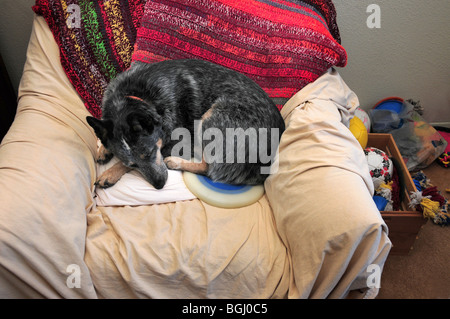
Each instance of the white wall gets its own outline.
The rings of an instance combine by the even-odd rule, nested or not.
[[[339,70],[349,86],[356,92],[364,109],[370,108],[380,99],[391,96],[399,96],[406,99],[411,98],[420,100],[425,110],[425,119],[429,122],[450,122],[450,1],[446,0],[334,0],[338,16],[343,45],[346,49],[349,57],[347,66]],[[0,0],[0,50],[14,86],[17,90],[23,68],[33,14],[31,7],[35,0]],[[365,23],[369,15],[366,11],[369,4],[379,4],[381,11],[381,28],[369,29]]]
[[[342,42],[348,53],[348,63],[346,67],[338,70],[347,83],[357,94],[364,109],[370,108],[378,101],[385,97],[398,96],[406,99],[410,98],[420,100],[425,110],[424,118],[429,122],[450,122],[450,0],[373,0],[369,1],[359,0],[334,0],[338,16],[338,24],[341,32]],[[381,28],[368,28],[366,22],[371,13],[365,13],[369,4],[378,4],[381,10]]]

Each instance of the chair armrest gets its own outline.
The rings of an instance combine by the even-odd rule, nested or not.
[[[38,16],[34,22],[27,55],[27,60],[20,86],[18,111],[12,126],[0,145],[0,202],[2,207],[0,214],[0,298],[40,297],[51,298],[87,298],[96,296],[88,269],[84,263],[85,240],[87,225],[86,213],[94,206],[92,185],[95,179],[95,165],[96,137],[84,120],[87,112],[81,101],[74,91],[58,63],[58,49],[44,20]],[[72,289],[67,281],[74,268],[79,270],[80,289]]]
[[[282,136],[279,148],[278,167],[265,183],[266,192],[273,211],[278,231],[291,255],[295,289],[290,289],[290,298],[344,298],[353,289],[368,288],[367,280],[371,273],[368,265],[376,264],[382,268],[389,252],[391,244],[387,236],[387,228],[372,198],[373,187],[364,154],[360,146],[343,122],[343,117],[348,115],[345,104],[339,106],[337,102],[348,89],[337,77],[336,73],[332,72],[304,90],[310,93],[296,103],[296,96],[283,108],[285,112],[286,130]]]

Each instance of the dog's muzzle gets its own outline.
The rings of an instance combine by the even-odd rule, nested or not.
[[[168,178],[168,170],[164,162],[163,162],[159,165],[152,163],[147,166],[148,167],[142,168],[143,167],[138,168],[138,169],[147,181],[157,189],[162,189],[166,183]]]

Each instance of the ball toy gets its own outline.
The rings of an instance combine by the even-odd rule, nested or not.
[[[371,123],[368,113],[359,107],[355,110],[355,116],[361,120],[366,128],[368,133],[370,133]]]
[[[381,196],[376,195],[372,197],[379,211],[384,211],[388,203],[388,200],[385,198]]]
[[[393,174],[393,164],[391,160],[384,151],[377,148],[371,147],[367,147],[364,151],[369,168],[370,173],[376,191],[383,183],[387,184],[392,178]]]
[[[368,141],[368,133],[366,128],[363,123],[359,118],[355,116],[350,121],[349,128],[351,132],[355,137],[358,141],[363,149],[365,149],[367,145]]]

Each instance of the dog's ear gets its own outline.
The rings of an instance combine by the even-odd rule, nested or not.
[[[153,123],[151,119],[146,117],[141,114],[137,113],[130,113],[127,118],[127,122],[132,132],[137,133],[135,134],[140,134],[145,131],[150,135],[153,131],[154,127]]]
[[[113,125],[112,121],[108,120],[101,120],[94,117],[88,116],[87,115],[86,119],[88,123],[94,130],[97,136],[105,147],[107,146],[107,143],[112,134],[113,129]]]

